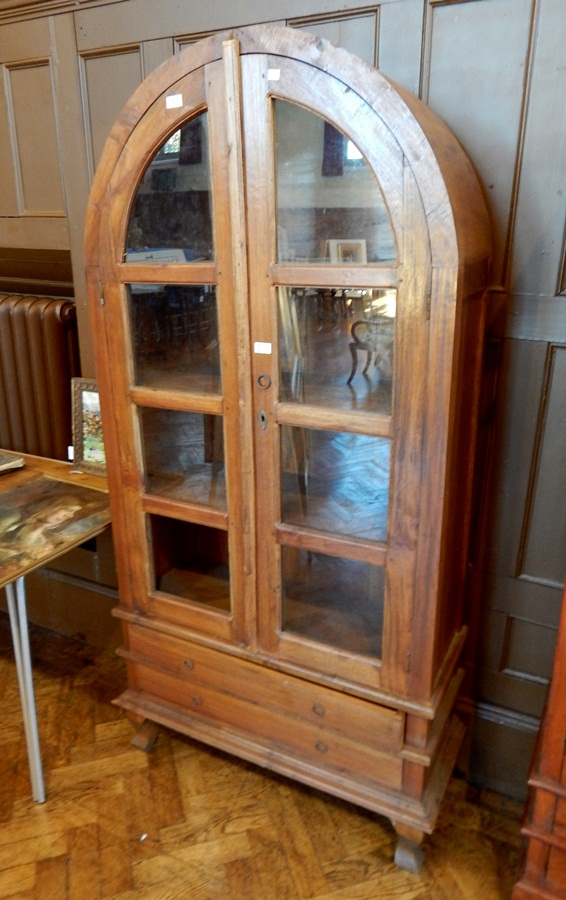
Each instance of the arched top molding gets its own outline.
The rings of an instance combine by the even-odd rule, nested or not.
[[[223,43],[228,40],[238,40],[241,55],[266,54],[294,59],[325,72],[345,84],[371,106],[397,141],[414,176],[422,201],[428,227],[433,268],[463,268],[487,261],[491,254],[491,229],[484,196],[474,169],[467,155],[450,129],[431,109],[370,65],[345,49],[336,47],[326,40],[295,29],[269,25],[258,25],[221,32],[187,47],[156,69],[136,90],[114,124],[106,143],[91,191],[87,220],[89,235],[98,234],[100,212],[103,205],[106,187],[126,143],[148,108],[186,75],[222,58]],[[96,265],[96,241],[90,240],[86,250],[86,265]]]

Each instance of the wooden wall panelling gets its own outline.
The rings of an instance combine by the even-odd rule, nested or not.
[[[532,724],[541,714],[545,702],[561,602],[560,570],[563,569],[566,521],[559,503],[564,505],[560,461],[566,441],[566,425],[563,414],[566,380],[564,347],[549,349],[546,342],[504,340],[493,418],[493,431],[487,483],[483,499],[484,521],[480,550],[472,575],[475,602],[481,607],[475,691],[479,706],[472,751],[472,778],[492,786],[495,770],[484,747],[503,745],[503,734],[510,745],[522,743],[521,777],[514,785],[515,796],[524,796],[535,733]],[[557,515],[546,514],[555,507]]]
[[[80,55],[82,97],[85,111],[85,126],[89,149],[89,165],[91,180],[98,163],[104,144],[113,124],[130,96],[149,73],[173,54],[173,42],[170,37],[139,44],[132,44],[121,47],[110,46],[99,50]]]
[[[60,110],[59,143],[68,219],[69,245],[72,264],[82,370],[83,374],[94,375],[94,366],[90,362],[91,344],[86,311],[86,286],[83,259],[83,224],[90,183],[88,175],[87,152],[74,31],[74,22],[72,14],[53,16],[51,24],[55,63],[53,67],[56,98]]]
[[[550,594],[543,591],[539,593],[541,611],[535,621],[532,609],[532,591],[525,590],[516,592],[502,578],[490,584],[490,607],[483,610],[483,635],[477,656],[476,685],[480,700],[515,712],[520,716],[539,716],[544,703],[551,672],[559,611]]]
[[[164,36],[195,35],[206,34],[228,28],[263,21],[283,22],[280,17],[283,5],[289,16],[298,16],[332,9],[336,5],[326,0],[289,0],[277,6],[278,17],[272,18],[272,7],[267,14],[265,0],[234,0],[230,3],[216,2],[207,4],[162,2],[157,16],[154,0],[129,0],[103,11],[95,8],[78,10],[76,14],[77,30],[77,45],[79,52],[86,52],[96,48],[130,44],[163,38]],[[344,6],[360,5],[350,0]]]
[[[562,237],[566,222],[566,137],[564,123],[564,98],[566,94],[566,67],[562,64],[566,42],[566,18],[563,0],[540,0],[537,4],[536,41],[534,45],[525,134],[515,221],[514,249],[511,273],[511,292],[529,297],[523,304],[543,295],[550,298],[557,293],[563,249]],[[559,338],[564,341],[564,331]]]
[[[74,297],[73,274],[70,252],[64,251],[18,248],[0,248],[0,292],[10,294],[38,294],[62,297]]]
[[[352,10],[341,10],[339,16],[335,13],[325,15],[303,16],[299,19],[287,18],[287,24],[293,27],[301,27],[355,53],[367,62],[378,67],[388,76],[417,96],[420,88],[422,33],[424,16],[422,0],[400,0],[400,2],[387,2]]]
[[[400,0],[395,3],[383,3],[380,8],[380,23],[378,56],[379,66],[387,76],[393,79],[416,96],[420,95],[421,67],[421,53],[423,41],[424,6],[421,0]]]
[[[495,572],[512,579],[516,573],[524,510],[527,502],[530,476],[546,374],[547,347],[544,342],[526,342],[508,340],[503,342],[496,395],[492,415],[492,444],[488,461],[489,473],[484,499],[484,533],[478,567],[485,571]]]
[[[9,92],[12,138],[17,157],[18,191],[21,215],[63,217],[67,214],[65,209],[55,101],[50,57],[9,64],[6,68],[6,85]]]
[[[4,89],[0,94],[0,170],[2,174],[2,195],[0,201],[0,217],[17,217],[20,212],[20,205],[17,187],[18,182],[13,143],[11,138],[10,117],[6,91]],[[5,66],[1,65],[3,79],[5,74]]]
[[[557,288],[557,293],[566,296],[566,223],[565,221],[564,236],[562,244],[562,248],[559,277]]]
[[[51,44],[49,18],[45,17],[30,22],[15,24],[3,25],[0,29],[0,60],[4,63],[12,63],[31,58],[41,58],[49,55]]]
[[[0,139],[3,190],[0,199],[0,246],[66,249],[69,244],[59,140],[60,115],[55,88],[56,81],[55,66],[52,59],[52,35],[49,20],[45,18],[7,26],[0,30],[0,52],[4,89],[1,102],[0,123],[3,135]],[[39,149],[37,137],[42,136]]]
[[[525,513],[518,566],[518,576],[529,581],[547,585],[561,590],[564,582],[564,548],[566,544],[566,506],[564,502],[566,495],[566,424],[564,414],[566,399],[566,347],[550,345],[547,360],[547,376],[537,436],[537,452],[533,460],[530,483],[529,498]]]
[[[521,715],[492,704],[478,702],[476,707],[471,736],[471,744],[470,757],[473,765],[468,776],[470,783],[480,788],[487,787],[509,796],[523,801],[526,791],[526,782],[539,728],[540,718]]]
[[[48,14],[62,13],[75,10],[79,6],[106,6],[112,3],[121,2],[123,0],[0,0],[0,21],[20,21],[33,19],[46,14],[46,6]]]
[[[136,44],[80,56],[82,88],[90,172],[92,178],[102,152],[107,137],[115,120],[128,99],[143,80],[143,63],[141,47]]]
[[[165,37],[160,39],[145,41],[142,46],[144,78],[152,71],[168,59],[175,52],[175,46],[173,40],[169,37]]]
[[[9,93],[5,82],[7,77],[6,64],[12,61],[10,36],[4,34],[5,31],[15,32],[16,28],[12,26],[0,30],[0,61],[3,89],[0,93],[0,170],[2,174],[2,194],[0,200],[0,217],[14,217],[20,214],[20,202],[18,194],[18,175],[16,165],[16,158],[11,127],[11,110],[9,104]]]
[[[379,24],[380,6],[365,8],[363,12],[355,14],[345,12],[338,16],[333,14],[322,17],[304,17],[300,19],[288,19],[288,25],[306,30],[323,38],[338,46],[348,49],[373,66],[378,66]]]
[[[479,568],[502,578],[515,579],[526,582],[525,589],[536,595],[538,589],[561,590],[560,571],[561,567],[559,543],[563,540],[566,521],[562,510],[558,510],[554,522],[559,534],[552,535],[546,530],[549,548],[541,547],[537,530],[548,526],[542,513],[546,506],[556,508],[556,487],[562,476],[555,468],[566,439],[566,425],[562,414],[566,384],[563,347],[558,350],[559,366],[555,365],[556,351],[549,351],[545,342],[506,340],[504,344],[494,416],[494,431],[488,484],[484,500],[486,518],[481,551],[478,563]]]
[[[423,99],[448,122],[470,154],[487,190],[495,227],[495,247],[492,284],[504,284],[506,273],[506,249],[508,241],[508,227],[515,200],[515,173],[521,138],[524,95],[524,75],[528,62],[530,44],[532,0],[471,0],[465,3],[439,3],[429,0],[427,11],[426,39],[423,63]]]

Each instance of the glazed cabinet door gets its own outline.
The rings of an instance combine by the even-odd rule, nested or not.
[[[429,262],[421,200],[401,148],[369,104],[334,77],[297,60],[260,53],[239,57],[237,40],[224,42],[223,58],[194,71],[153,101],[126,145],[110,181],[103,285],[108,393],[117,426],[109,445],[127,516],[123,550],[131,561],[127,607],[224,641],[234,641],[285,666],[375,690],[404,692],[409,648],[421,462]]]
[[[258,620],[260,649],[294,667],[374,689],[404,691],[410,630],[421,458],[424,356],[426,352],[426,250],[406,246],[422,240],[422,206],[406,169],[400,147],[369,105],[341,82],[296,60],[259,54],[241,60],[247,213],[251,367],[256,481]],[[422,268],[419,278],[402,269],[404,255],[413,253]],[[401,223],[409,216],[411,234],[406,237]]]
[[[104,230],[108,244],[102,265],[106,352],[104,394],[113,397],[107,419],[117,423],[108,444],[110,478],[118,476],[125,523],[118,531],[128,572],[121,598],[125,608],[221,639],[248,643],[247,624],[253,621],[253,496],[249,412],[246,396],[247,312],[246,297],[237,295],[231,244],[244,244],[244,237],[231,233],[226,94],[222,62],[214,63],[183,78],[150,106],[117,165],[109,185],[110,197]]]

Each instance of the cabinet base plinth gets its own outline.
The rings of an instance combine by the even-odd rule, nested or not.
[[[130,688],[114,702],[141,722],[140,735],[153,734],[150,726],[162,725],[223,751],[381,815],[390,820],[398,836],[394,862],[401,868],[416,873],[422,865],[424,854],[420,846],[425,835],[433,831],[441,801],[452,772],[465,728],[456,716],[449,717],[433,757],[426,768],[427,776],[423,797],[416,798],[405,791],[402,782],[396,787],[380,782],[380,770],[361,775],[345,767],[338,769],[278,743],[269,742],[255,734],[214,721],[167,701]],[[402,766],[403,749],[382,756],[394,766]],[[147,750],[149,745],[142,740],[135,744]]]

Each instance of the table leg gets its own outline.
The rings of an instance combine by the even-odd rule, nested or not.
[[[45,794],[39,740],[33,683],[25,594],[24,577],[20,576],[14,583],[6,585],[6,592],[14,650],[19,688],[21,700],[33,798],[40,803],[45,802]]]

